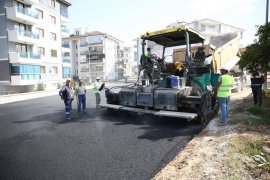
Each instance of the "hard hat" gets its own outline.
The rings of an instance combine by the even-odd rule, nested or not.
[[[101,79],[99,78],[101,77],[96,77],[97,80]]]
[[[223,66],[224,67],[220,67],[220,70],[230,71],[229,70],[228,68]]]

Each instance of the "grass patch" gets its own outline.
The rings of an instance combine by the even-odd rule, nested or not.
[[[240,124],[252,126],[253,125],[270,125],[270,123],[268,119],[256,118],[247,118],[249,119],[245,118],[247,119],[235,119],[228,122],[233,125]]]
[[[233,113],[242,113],[246,111],[247,107],[243,106],[240,106],[232,110]]]
[[[236,117],[236,118],[230,121],[230,124],[234,124],[233,125],[237,124],[252,125],[270,125],[270,109],[264,108],[266,107],[260,108],[256,106],[240,106],[232,111],[234,115],[236,113],[242,113],[246,115],[241,118],[242,119]],[[255,117],[253,117],[247,114],[250,114],[254,116]]]
[[[263,147],[266,146],[267,148],[267,144],[263,141],[263,138],[254,138],[256,139],[248,138],[242,138],[244,137],[236,139],[232,143],[233,147],[237,149],[240,153],[246,154],[253,158],[253,160],[257,163],[258,167],[260,167],[264,168],[268,171],[270,171],[270,154],[268,153],[263,153]]]

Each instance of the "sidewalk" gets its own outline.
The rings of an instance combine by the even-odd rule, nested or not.
[[[34,99],[36,98],[50,96],[57,95],[59,90],[57,88],[56,90],[46,91],[40,91],[24,93],[15,94],[3,95],[0,96],[0,104],[3,104],[15,102],[22,101],[30,99]]]
[[[30,99],[40,98],[41,97],[45,97],[49,96],[58,95],[59,89],[55,89],[57,90],[43,91],[30,92],[24,93],[13,94],[5,95],[0,95],[0,104],[5,104],[9,103],[22,101]],[[106,87],[119,86],[124,86],[133,83],[127,83],[119,81],[108,81],[110,82],[105,82],[106,86],[105,84]],[[88,89],[91,89],[92,87],[90,84],[89,86],[85,86],[87,90]]]

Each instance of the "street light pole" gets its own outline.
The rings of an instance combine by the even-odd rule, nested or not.
[[[268,24],[268,14],[269,0],[266,0],[266,19],[265,26],[269,25]],[[268,80],[267,75],[267,69],[264,74],[265,78],[265,84],[263,89],[266,90],[267,88],[267,78]]]
[[[266,23],[265,23],[267,26],[268,22],[268,10],[269,4],[269,0],[266,0]]]

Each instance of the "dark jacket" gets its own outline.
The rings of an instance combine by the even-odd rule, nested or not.
[[[264,76],[259,74],[259,72],[254,72],[251,77],[251,87],[254,88],[261,88],[263,83],[265,82],[264,77]]]

